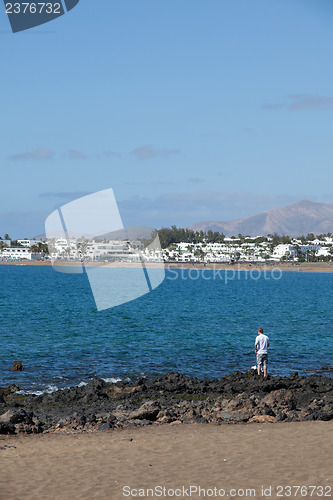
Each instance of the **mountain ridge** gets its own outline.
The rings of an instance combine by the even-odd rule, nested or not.
[[[275,209],[271,209],[243,218],[230,221],[205,221],[192,224],[187,228],[197,231],[201,230],[206,231],[210,230],[224,233],[227,236],[233,236],[240,233],[245,235],[254,236],[277,233],[281,235],[298,236],[305,235],[309,233],[320,234],[331,232],[333,233],[333,204],[315,202],[307,200],[302,200],[296,203]]]

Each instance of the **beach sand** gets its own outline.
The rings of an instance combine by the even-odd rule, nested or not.
[[[145,266],[149,268],[182,269],[206,269],[236,271],[244,270],[249,271],[261,270],[263,273],[266,269],[267,272],[276,270],[287,271],[328,272],[333,272],[333,262],[306,262],[302,263],[282,262],[254,263],[236,263],[232,265],[227,263],[172,263],[150,262],[145,262]],[[0,261],[0,265],[8,266],[42,266],[47,267],[52,266],[51,261]],[[141,263],[125,263],[117,262],[111,263],[85,262],[84,266],[93,267],[97,267],[104,266],[114,268],[142,267]],[[66,267],[79,267],[83,264],[79,262],[61,262],[61,266]]]
[[[24,436],[0,436],[0,500],[49,500],[101,500],[116,500],[126,498],[220,498],[219,493],[209,496],[209,489],[225,490],[225,498],[287,498],[288,486],[322,486],[325,490],[304,490],[295,495],[296,487],[292,491],[291,498],[304,498],[333,497],[333,421],[325,422],[303,422],[224,425],[218,426],[201,424],[152,426],[92,433],[72,434],[49,434]],[[158,486],[172,490],[163,495],[152,497],[152,490],[143,497],[141,488],[154,488]],[[206,489],[206,496],[192,491],[192,496],[188,496],[190,485]],[[266,497],[261,493],[264,486]],[[185,492],[176,489],[185,487]]]

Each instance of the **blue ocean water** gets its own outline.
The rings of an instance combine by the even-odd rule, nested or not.
[[[302,374],[308,374],[323,366],[333,366],[333,273],[278,272],[261,274],[257,272],[203,270],[167,270],[164,282],[152,292],[133,301],[101,312],[97,312],[86,275],[57,273],[52,267],[32,266],[0,266],[0,315],[1,319],[0,386],[15,383],[25,390],[32,391],[66,387],[88,381],[95,376],[111,379],[135,378],[177,371],[202,378],[216,378],[236,370],[245,370],[255,365],[254,342],[258,326],[262,326],[270,339],[269,373],[286,375],[295,370]],[[26,368],[23,372],[12,372],[8,370],[16,359],[21,359]]]

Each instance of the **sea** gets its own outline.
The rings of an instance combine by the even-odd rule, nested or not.
[[[86,274],[59,273],[50,266],[0,265],[0,387],[15,383],[23,393],[41,393],[87,383],[97,376],[109,381],[127,380],[134,381],[142,377],[152,377],[175,371],[204,379],[214,379],[233,372],[251,370],[256,363],[254,345],[258,327],[262,327],[270,339],[269,362],[269,374],[285,376],[295,370],[301,375],[317,373],[333,377],[333,371],[319,371],[323,367],[333,368],[333,273],[281,271],[277,269],[268,271],[229,269],[166,269],[165,279],[157,288],[134,300],[102,311],[97,310]],[[26,368],[20,372],[9,371],[14,360],[21,360]]]

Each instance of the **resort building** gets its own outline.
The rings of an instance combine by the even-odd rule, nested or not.
[[[17,242],[20,246],[29,248],[34,245],[42,244],[45,243],[41,240],[31,239],[24,238],[26,239],[18,239]]]
[[[41,258],[40,254],[34,253],[31,252],[28,248],[20,247],[5,247],[1,252],[1,258],[7,260],[23,260],[21,259],[30,260],[37,260]]]

